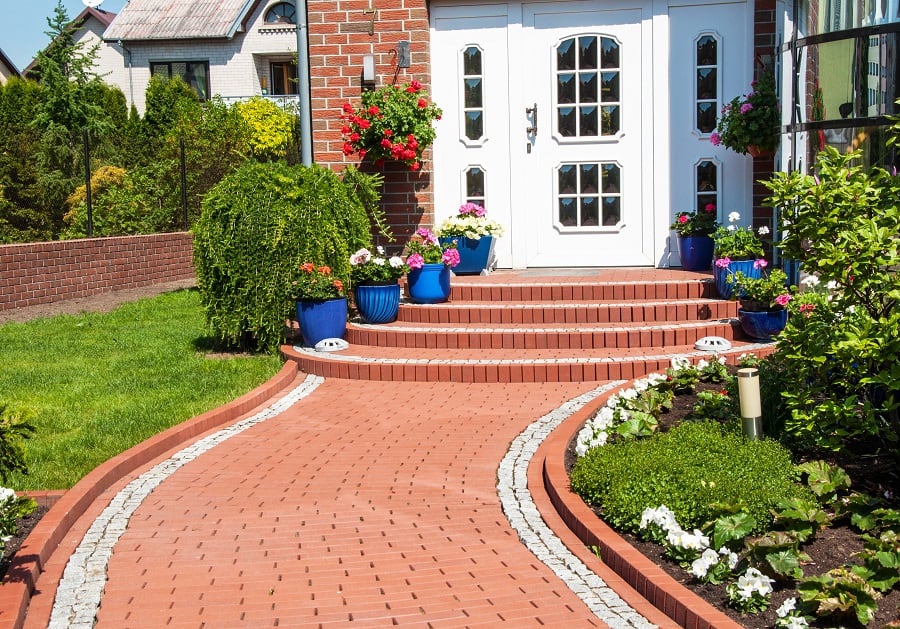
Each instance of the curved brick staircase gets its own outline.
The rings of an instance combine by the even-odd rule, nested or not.
[[[285,358],[298,362],[300,370],[327,377],[379,380],[482,382],[531,382],[596,381],[633,378],[668,367],[673,355],[710,355],[693,349],[694,342],[705,336],[720,336],[732,341],[734,348],[722,354],[732,362],[741,353],[762,348],[744,338],[737,322],[737,303],[719,300],[710,274],[658,269],[500,271],[484,277],[453,277],[451,301],[428,306],[402,302],[397,322],[384,325],[370,325],[351,319],[346,336],[351,348],[338,352],[321,352],[297,345],[283,347]]]

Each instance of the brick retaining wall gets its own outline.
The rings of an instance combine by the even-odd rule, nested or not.
[[[114,237],[6,245],[0,246],[0,311],[32,306],[119,290],[190,278],[194,276],[192,261],[192,237],[190,233],[180,232],[137,236]]]

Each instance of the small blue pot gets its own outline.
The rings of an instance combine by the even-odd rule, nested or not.
[[[425,264],[419,269],[411,269],[408,274],[407,288],[410,299],[415,303],[430,304],[445,302],[449,299],[450,291],[450,268],[442,263]]]
[[[750,337],[755,340],[765,342],[771,342],[777,334],[785,328],[787,320],[787,310],[769,311],[756,312],[739,309],[738,314],[739,319],[742,330]]]
[[[440,237],[440,244],[445,248],[456,241],[460,262],[450,270],[456,275],[470,275],[481,274],[488,266],[491,260],[496,240],[493,236],[483,236],[477,240],[464,237]]]
[[[733,288],[732,276],[738,271],[742,272],[745,277],[757,279],[761,277],[761,269],[754,267],[754,259],[748,260],[732,260],[726,269],[716,266],[714,269],[714,277],[717,290],[721,298],[728,299],[732,298]],[[742,295],[736,295],[737,298]]]
[[[714,240],[709,236],[705,235],[679,236],[679,250],[682,267],[684,271],[707,271],[711,266],[714,247]]]
[[[390,323],[397,319],[399,309],[401,290],[397,282],[382,284],[365,284],[354,287],[354,294],[356,305],[360,315],[365,322],[372,324]]]
[[[329,338],[343,338],[346,332],[347,320],[347,299],[342,297],[328,300],[304,300],[296,302],[296,314],[302,337],[305,345],[313,346],[321,340]]]

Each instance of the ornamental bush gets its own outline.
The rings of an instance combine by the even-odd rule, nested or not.
[[[361,174],[356,172],[348,177],[354,184],[345,183],[337,174],[321,166],[289,166],[283,163],[248,163],[224,179],[211,190],[204,201],[202,215],[194,228],[194,259],[198,285],[208,325],[216,338],[226,346],[275,352],[284,338],[285,320],[291,317],[294,307],[293,282],[300,280],[301,264],[307,262],[330,267],[335,277],[347,284],[350,274],[350,254],[368,243],[372,237],[369,215],[356,191],[365,190],[370,196],[372,187],[360,185]]]
[[[770,511],[781,500],[792,498],[813,498],[809,490],[795,482],[797,475],[788,450],[776,442],[769,440],[752,441],[714,421],[684,422],[668,432],[645,439],[618,442],[589,450],[573,467],[570,477],[572,489],[590,504],[600,506],[604,520],[619,529],[638,533],[643,510],[649,505],[664,504],[674,512],[679,523],[686,530],[698,528],[719,515],[713,504],[743,504],[756,521],[758,532],[769,529],[773,518]]]

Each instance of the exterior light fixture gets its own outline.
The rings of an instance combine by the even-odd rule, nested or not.
[[[762,438],[762,418],[759,376],[759,371],[755,368],[743,368],[738,370],[738,388],[740,404],[740,410],[742,421],[742,431],[744,436],[755,441]]]

